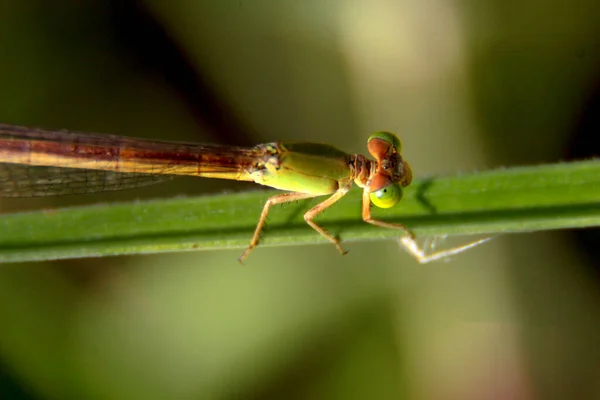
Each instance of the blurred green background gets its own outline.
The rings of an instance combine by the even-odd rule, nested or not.
[[[0,399],[250,399],[309,398],[499,399],[600,398],[600,301],[598,259],[587,255],[571,233],[506,235],[447,262],[419,266],[393,242],[350,243],[344,258],[331,245],[257,248],[244,266],[237,265],[238,250],[0,265]],[[594,0],[553,1],[333,0],[327,1],[159,0],[3,0],[0,4],[0,122],[164,139],[245,145],[277,140],[323,141],[351,152],[364,152],[366,139],[373,130],[398,131],[416,177],[563,160],[569,156],[585,111],[600,83],[600,4]],[[257,189],[254,185],[183,178],[173,183],[126,192],[48,199],[1,200],[2,212],[82,204]]]

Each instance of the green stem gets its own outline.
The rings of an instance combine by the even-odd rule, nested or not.
[[[0,216],[0,262],[41,260],[111,255],[152,253],[198,249],[244,248],[250,240],[264,202],[275,191],[254,191],[243,193],[64,208],[51,211],[25,212]],[[600,225],[600,160],[513,168],[416,180],[405,192],[405,197],[396,208],[374,211],[374,218],[404,223],[419,236],[450,234],[491,234],[595,226]],[[316,219],[328,230],[346,240],[381,239],[399,236],[399,231],[372,226],[361,221],[361,192],[356,189]],[[272,208],[261,245],[288,245],[326,242],[306,224],[301,216],[316,200]]]

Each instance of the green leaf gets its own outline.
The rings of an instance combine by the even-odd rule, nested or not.
[[[250,241],[265,200],[277,191],[257,191],[251,192],[88,206],[9,214],[0,217],[0,262],[43,260],[97,256],[151,253],[203,249],[244,248]],[[406,189],[404,199],[394,209],[374,210],[373,217],[384,220],[404,223],[418,235],[465,234],[489,234],[596,226],[600,224],[600,160],[504,169],[416,180]],[[345,197],[318,217],[316,221],[342,240],[371,240],[400,236],[400,231],[372,226],[361,221],[361,191],[355,188]],[[303,213],[319,201],[313,200],[272,207],[261,245],[288,245],[327,242],[324,238],[307,226],[303,219]]]

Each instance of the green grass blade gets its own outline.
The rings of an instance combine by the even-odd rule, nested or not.
[[[0,262],[43,260],[80,257],[149,253],[201,249],[244,248],[250,240],[264,202],[275,191],[251,191],[253,192],[98,205],[4,215],[0,217]],[[463,234],[489,234],[596,226],[600,224],[600,161],[588,161],[503,169],[444,177],[416,180],[405,192],[405,198],[394,209],[374,210],[374,217],[388,221],[403,222],[418,235]],[[346,240],[378,239],[399,236],[398,231],[371,226],[361,220],[361,193],[357,188],[316,219],[330,232]],[[269,227],[264,231],[262,245],[287,245],[326,242],[323,238],[306,225],[301,215],[317,200],[274,207],[269,216]]]

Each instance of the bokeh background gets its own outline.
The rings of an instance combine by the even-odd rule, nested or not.
[[[600,296],[598,234],[594,230],[506,235],[446,262],[419,266],[393,242],[350,243],[344,258],[331,245],[257,248],[243,268],[237,262],[238,250],[0,265],[0,399],[330,399],[334,398],[415,399],[600,399]],[[0,5],[0,122],[165,139],[245,145],[277,140],[298,140],[330,142],[349,152],[364,152],[366,138],[374,129],[399,132],[416,177],[591,157],[598,153],[600,98],[600,4],[595,0],[452,1],[436,0],[341,0],[335,1],[193,0],[1,0]],[[0,200],[2,212],[116,201],[258,189],[251,185],[207,180],[183,179],[164,185],[125,192],[51,199]]]

